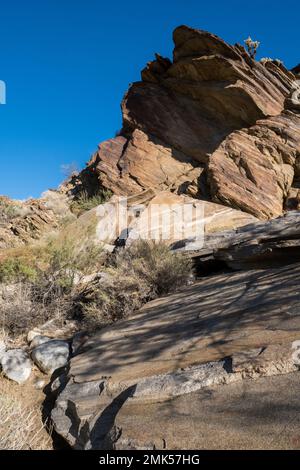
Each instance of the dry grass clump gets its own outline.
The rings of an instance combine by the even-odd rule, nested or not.
[[[28,392],[28,397],[20,387],[7,380],[0,378],[0,450],[45,450],[52,449],[52,440],[46,429],[45,423],[43,425],[40,406],[32,403],[32,392]]]
[[[112,197],[112,192],[108,190],[104,190],[99,191],[95,194],[89,195],[87,191],[82,191],[78,197],[71,203],[70,208],[75,215],[79,216],[83,213],[108,201]]]
[[[8,198],[4,196],[0,196],[0,222],[8,222],[18,217],[26,214],[27,208],[23,206],[19,203],[17,201],[13,201]]]
[[[192,276],[192,262],[181,254],[175,254],[170,251],[169,247],[164,244],[140,240],[132,244],[129,248],[120,250],[113,260],[112,265],[107,268],[104,275],[81,294],[81,312],[84,322],[93,327],[99,327],[125,317],[140,308],[144,303],[157,297],[171,292],[188,283]]]
[[[4,328],[13,338],[28,332],[32,328],[40,325],[51,319],[55,319],[59,323],[64,321],[72,306],[73,296],[76,286],[84,276],[95,272],[103,262],[105,257],[101,245],[97,245],[93,242],[92,235],[94,228],[94,221],[92,220],[83,227],[75,225],[67,227],[57,235],[35,245],[7,251],[0,261],[0,328]]]

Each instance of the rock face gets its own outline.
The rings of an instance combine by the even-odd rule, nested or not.
[[[79,176],[76,184],[80,187],[96,186],[110,189],[117,195],[133,195],[148,189],[165,190],[187,194],[194,198],[210,200],[242,210],[262,219],[267,219],[281,215],[290,195],[289,191],[298,175],[298,160],[300,149],[300,118],[297,106],[291,106],[297,75],[297,68],[290,72],[277,61],[257,62],[251,58],[241,45],[230,46],[213,34],[182,26],[175,29],[173,37],[175,45],[172,61],[157,54],[155,60],[148,63],[141,75],[142,80],[131,85],[122,102],[123,128],[118,136],[101,144],[85,170]]]
[[[258,269],[274,267],[278,267],[295,263],[300,261],[300,212],[296,211],[288,212],[285,216],[266,222],[261,222],[238,228],[235,230],[227,230],[214,233],[206,233],[203,241],[202,237],[197,241],[197,237],[193,240],[188,240],[173,244],[173,250],[185,251],[190,256],[195,257],[203,268],[212,261],[221,261],[229,267],[235,269],[250,269],[254,268]]]
[[[128,244],[139,238],[162,240],[169,244],[199,236],[203,237],[207,234],[231,229],[257,222],[258,219],[244,212],[207,201],[197,200],[185,195],[178,195],[168,191],[150,192],[145,191],[137,197],[130,197],[126,200],[113,198],[108,202],[84,214],[79,218],[78,223],[88,223],[91,218],[96,219],[95,230],[95,237],[98,242],[105,242],[110,248],[118,240]]]

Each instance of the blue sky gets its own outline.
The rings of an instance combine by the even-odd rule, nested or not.
[[[283,59],[288,68],[300,63],[299,30],[300,2],[295,0],[275,1],[240,1],[152,0],[148,2],[132,0],[114,0],[110,2],[97,0],[0,0],[1,27],[0,32],[0,79],[7,83],[7,105],[0,105],[0,193],[17,198],[35,197],[48,187],[56,187],[62,179],[61,165],[75,162],[82,167],[100,142],[113,136],[121,126],[120,101],[130,82],[139,80],[140,71],[156,52],[170,57],[172,52],[172,30],[181,23],[214,32],[230,43],[241,42],[249,35],[261,42],[260,56]]]

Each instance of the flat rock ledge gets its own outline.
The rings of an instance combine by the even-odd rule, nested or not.
[[[134,409],[147,406],[159,408],[170,405],[176,397],[185,396],[186,406],[196,392],[206,391],[209,395],[221,386],[240,383],[248,379],[258,379],[264,377],[278,376],[297,372],[300,364],[297,351],[300,343],[295,342],[247,350],[222,360],[198,365],[179,370],[173,373],[163,374],[142,379],[136,383],[131,384],[125,382],[115,383],[110,379],[105,379],[77,384],[72,377],[57,400],[52,416],[56,431],[75,449],[124,449],[130,447],[137,449],[148,449],[165,448],[163,438],[160,445],[155,444],[155,436],[152,434],[152,440],[144,442],[143,438],[124,441],[123,436],[122,420],[116,420],[118,414],[124,405],[132,411],[131,419],[134,423],[136,417]],[[136,427],[141,423],[135,422]]]

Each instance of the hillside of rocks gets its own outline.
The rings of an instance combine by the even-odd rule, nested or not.
[[[141,80],[129,86],[121,105],[123,120],[122,128],[115,137],[103,142],[82,171],[72,175],[56,190],[46,191],[39,200],[15,201],[4,196],[0,198],[0,387],[7,383],[13,384],[14,394],[24,390],[43,404],[39,420],[61,448],[93,450],[168,449],[299,449],[300,363],[299,281],[300,277],[300,144],[299,65],[289,71],[278,59],[255,60],[241,44],[230,45],[211,33],[181,25],[173,32],[174,48],[172,60],[158,55],[142,69]],[[184,224],[178,221],[183,206],[192,209]],[[124,217],[120,217],[125,199],[127,211]],[[164,243],[142,242],[155,239]]]

